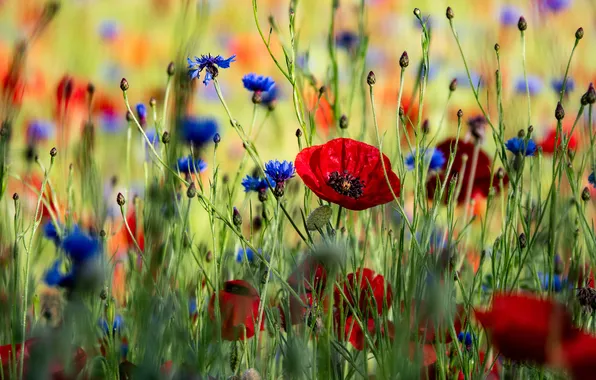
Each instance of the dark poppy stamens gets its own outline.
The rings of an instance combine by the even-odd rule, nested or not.
[[[337,171],[335,171],[331,173],[330,172],[327,184],[332,188],[338,193],[347,196],[351,198],[356,199],[360,198],[363,194],[364,186],[364,182],[358,177],[356,177],[346,171],[344,173],[340,173]]]
[[[251,290],[241,285],[233,283],[226,283],[224,286],[224,291],[228,293],[245,296],[250,296],[251,294]]]

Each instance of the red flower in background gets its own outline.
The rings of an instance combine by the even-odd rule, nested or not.
[[[345,328],[345,337],[356,350],[361,351],[364,349],[366,342],[366,337],[360,325],[353,316],[349,316],[346,321]],[[395,334],[393,322],[387,320],[387,326],[380,326],[379,329],[382,335],[387,334],[390,340],[393,340]],[[376,336],[377,330],[374,319],[370,318],[366,322],[366,326],[369,336],[372,337]]]
[[[549,360],[549,353],[553,345],[572,341],[580,332],[573,326],[571,317],[567,311],[553,300],[536,298],[530,295],[518,294],[496,294],[493,298],[492,309],[485,311],[475,311],[476,318],[490,334],[492,343],[503,356],[514,361],[527,362],[533,362],[537,364],[546,364]]]
[[[559,353],[560,357],[556,359],[561,360],[560,364],[571,373],[573,379],[580,380],[593,379],[596,372],[596,337],[582,333],[576,337],[573,341],[569,342],[563,344]]]
[[[56,116],[58,120],[61,120],[66,112],[74,107],[78,108],[86,106],[87,92],[87,83],[74,79],[68,75],[64,75],[58,83],[56,90]]]
[[[328,302],[323,296],[323,292],[325,288],[327,279],[327,272],[324,266],[316,259],[309,255],[292,273],[286,282],[297,292],[300,297],[299,300],[296,296],[290,295],[290,303],[289,307],[290,321],[292,325],[304,322],[309,309],[322,303],[325,310],[328,306]],[[286,328],[286,319],[284,310],[282,306],[279,307],[282,321],[282,326]]]
[[[354,308],[360,311],[364,316],[368,317],[375,313],[382,316],[383,311],[389,309],[392,304],[392,292],[390,286],[386,284],[383,276],[368,268],[364,268],[353,273],[348,274],[346,280],[342,286],[343,294],[337,286],[334,292],[336,306],[339,306],[345,301]],[[346,305],[344,309],[346,313],[350,313],[350,308]]]
[[[547,154],[553,154],[555,150],[555,146],[560,147],[563,142],[562,136],[557,136],[557,131],[556,127],[549,130],[539,145],[541,146],[544,153]],[[572,125],[567,124],[563,126],[562,131],[566,136],[566,140],[569,139],[568,149],[575,152],[578,142],[577,137],[577,133],[575,132],[571,134]]]
[[[295,162],[296,171],[306,185],[321,199],[338,204],[350,210],[362,210],[390,202],[394,199],[386,180],[378,149],[371,145],[347,138],[337,138],[323,145],[313,146],[302,150],[297,156]],[[398,198],[400,193],[400,182],[397,176],[392,172],[390,160],[383,154],[383,161],[394,193]]]
[[[243,280],[234,280],[225,282],[223,289],[219,293],[219,303],[222,326],[222,338],[229,341],[249,339],[255,335],[255,324],[259,317],[259,312],[260,298],[255,288],[249,283]],[[215,305],[215,294],[213,294],[210,300],[208,309],[211,320],[216,320]],[[262,319],[260,329],[264,329],[264,321]]]
[[[449,181],[456,175],[458,176],[458,180],[462,181],[461,190],[457,198],[458,205],[465,202],[466,192],[470,178],[471,166],[475,145],[471,142],[464,142],[460,140],[457,145],[457,149],[451,169],[449,173]],[[472,198],[479,196],[486,198],[490,190],[491,180],[495,189],[499,192],[499,181],[496,177],[491,175],[491,170],[492,164],[491,160],[485,152],[481,150],[479,152],[472,190]],[[445,179],[445,173],[438,173],[427,180],[427,194],[429,199],[433,199],[439,185],[436,180],[439,178],[441,185]],[[450,138],[439,144],[436,149],[442,152],[446,158],[450,157],[452,146],[455,150],[456,139]],[[463,165],[463,156],[467,155],[467,160],[464,173],[461,172]],[[448,194],[445,195],[443,200],[446,204],[448,200]],[[504,178],[504,184],[508,184],[508,179],[506,175]],[[449,183],[448,181],[445,193],[449,190]]]

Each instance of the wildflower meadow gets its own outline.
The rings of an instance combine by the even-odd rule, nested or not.
[[[590,0],[433,1],[424,0],[2,0],[0,12],[0,379],[460,379],[596,379],[596,217],[595,85],[596,3]]]

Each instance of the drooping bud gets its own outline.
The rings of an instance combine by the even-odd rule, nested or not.
[[[421,12],[419,8],[414,8],[413,13],[417,18],[420,18],[421,14]]]
[[[459,120],[460,119],[463,117],[463,112],[460,108],[457,112],[457,116]]]
[[[58,148],[54,147],[50,150],[50,155],[51,157],[55,157],[57,154],[57,149]]]
[[[221,137],[219,133],[216,133],[213,138],[213,142],[216,144],[219,144],[221,141]]]
[[[295,133],[296,137],[299,138],[302,136],[302,130],[298,128]]]
[[[500,48],[500,45],[497,43],[495,43],[494,48],[495,51],[498,52],[499,52]]]
[[[367,77],[367,83],[370,87],[371,86],[375,85],[376,81],[376,77],[373,71],[370,71]]]
[[[409,66],[409,59],[408,55],[406,51],[404,51],[401,56],[399,60],[399,64],[401,68],[405,68]]]

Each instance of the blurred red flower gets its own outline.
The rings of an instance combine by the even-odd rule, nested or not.
[[[459,140],[457,144],[457,149],[451,169],[449,173],[449,181],[457,174],[458,180],[462,181],[461,190],[457,198],[458,205],[464,203],[466,196],[466,190],[470,179],[471,163],[474,153],[475,144],[471,142],[466,142]],[[488,196],[491,186],[491,179],[495,190],[499,191],[499,182],[496,176],[491,176],[491,169],[492,163],[490,158],[484,151],[480,150],[479,152],[472,191],[472,198],[480,197],[485,198]],[[445,179],[445,173],[443,172],[430,177],[427,182],[427,195],[429,199],[434,199],[435,192]],[[437,145],[436,149],[442,152],[446,158],[450,157],[452,146],[455,150],[456,138],[450,138]],[[467,156],[467,160],[464,168],[465,172],[461,173],[464,161],[463,156]],[[447,193],[442,200],[447,203],[449,198]],[[504,176],[504,184],[508,184],[508,177]],[[449,182],[447,182],[445,193],[449,190]],[[438,178],[441,184],[436,183]]]
[[[360,325],[353,316],[349,316],[346,321],[345,328],[345,336],[351,344],[356,350],[361,351],[364,349],[366,340],[365,335]],[[383,337],[386,333],[390,340],[393,340],[395,334],[393,322],[387,320],[387,332],[384,326],[380,326],[379,330]],[[377,330],[374,318],[370,318],[366,321],[366,325],[369,336],[374,337],[376,336]]]
[[[596,372],[596,337],[583,333],[578,335],[575,339],[562,345],[559,359],[562,359],[562,366],[570,372],[573,379],[580,380],[593,379]]]
[[[556,127],[548,130],[547,134],[545,136],[539,145],[542,147],[542,151],[546,154],[553,154],[555,150],[555,146],[560,147],[563,141],[562,136],[557,136],[557,131]],[[569,139],[568,150],[575,151],[578,142],[577,137],[577,133],[575,132],[571,134],[572,125],[567,124],[563,126],[562,131],[566,136],[566,139]]]
[[[346,302],[354,308],[360,311],[364,316],[369,317],[375,313],[381,315],[392,306],[392,294],[391,287],[385,283],[384,276],[377,274],[371,269],[365,268],[360,269],[353,273],[348,274],[345,282],[341,285],[342,291],[336,286],[334,293],[336,306],[338,307]],[[347,315],[351,310],[345,304],[344,309]]]
[[[486,380],[500,380],[500,368],[501,366],[498,360],[493,365],[492,361],[487,363],[485,361],[486,356],[485,352],[481,351],[478,353],[479,357],[479,361],[474,363],[473,374],[477,374],[481,370],[484,374],[482,378]],[[484,373],[484,369],[481,368],[480,365],[484,365],[487,366],[492,365],[488,373]],[[463,372],[461,370],[458,375],[458,380],[465,380],[466,378]],[[467,378],[477,378],[477,376],[471,376]]]
[[[219,305],[222,324],[222,338],[229,341],[249,339],[255,335],[255,324],[259,317],[259,312],[260,298],[255,288],[249,282],[242,280],[234,280],[225,282],[223,289],[219,293]],[[216,320],[215,305],[215,294],[213,294],[210,300],[208,309],[211,320]],[[264,330],[264,318],[261,322],[260,330]]]
[[[475,311],[476,318],[489,333],[495,348],[505,357],[511,360],[523,362],[532,362],[538,364],[547,364],[549,357],[549,353],[555,343],[564,343],[574,339],[580,332],[573,326],[571,317],[565,309],[553,300],[536,298],[535,296],[523,294],[496,294],[493,298],[492,309],[484,311]]]
[[[323,296],[323,292],[326,285],[327,277],[327,272],[324,266],[316,259],[309,255],[292,273],[286,282],[297,292],[300,297],[299,300],[295,295],[290,295],[290,304],[289,306],[290,320],[291,325],[304,322],[307,313],[309,309],[322,303],[325,310],[328,306],[328,302]],[[282,325],[285,328],[286,319],[284,309],[280,306],[280,310]]]
[[[304,148],[297,156],[295,161],[296,171],[306,185],[321,199],[338,204],[350,210],[362,210],[390,202],[394,199],[386,180],[378,149],[371,145],[347,138],[338,138],[321,145]],[[400,182],[397,176],[392,172],[390,160],[383,154],[384,165],[395,196],[400,197]]]

